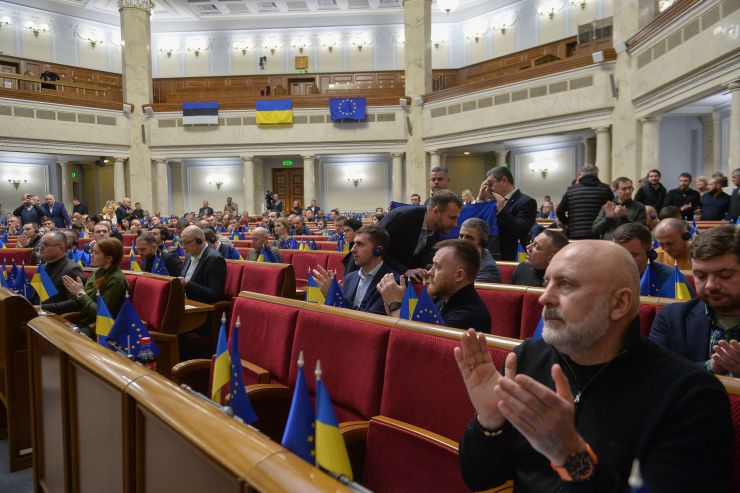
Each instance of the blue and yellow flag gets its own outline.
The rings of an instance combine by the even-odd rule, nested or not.
[[[311,249],[310,245],[307,240],[302,240],[300,243],[299,250],[302,251],[310,251]]]
[[[325,298],[318,285],[309,270],[308,277],[308,285],[307,292],[306,301],[319,304],[325,304]]]
[[[138,272],[142,272],[142,270],[135,257],[135,252],[133,248],[133,246],[130,252],[129,266],[129,270]]]
[[[162,260],[160,255],[156,255],[154,260],[152,266],[151,272],[160,275],[169,276],[169,272],[164,261]]]
[[[6,260],[7,259],[3,258],[2,265],[2,272],[0,272],[0,284],[4,287],[8,288],[12,287],[8,284],[8,274],[7,269]]]
[[[303,354],[301,350],[298,361],[298,373],[289,414],[281,443],[284,447],[313,465],[315,461],[315,416],[308,389],[304,376],[303,369],[304,363]]]
[[[228,252],[228,258],[234,260],[243,260],[243,259],[237,248],[233,246],[230,246]]]
[[[229,348],[229,354],[231,375],[229,387],[230,389],[228,405],[231,407],[235,415],[242,419],[246,424],[251,424],[257,421],[257,417],[253,409],[250,401],[244,387],[242,369],[238,343],[239,335],[240,321],[238,317],[236,323],[231,332]]]
[[[19,270],[15,261],[15,259],[13,259],[11,268],[9,270],[7,278],[11,286],[15,287],[15,280],[18,274]]]
[[[15,291],[27,298],[25,299],[31,300],[33,296],[34,291],[29,282],[25,270],[25,266],[23,263],[20,269],[16,267],[17,274],[14,280],[14,287]]]
[[[527,256],[526,250],[523,247],[519,241],[517,244],[517,261],[520,263],[526,262]]]
[[[329,288],[327,292],[326,299],[324,304],[330,306],[345,308],[350,308],[350,305],[348,301],[344,296],[340,287],[337,280],[336,275],[334,275],[330,283]]]
[[[299,245],[295,238],[291,237],[286,241],[287,240],[281,240],[280,244],[280,248],[283,249],[299,249]]]
[[[426,286],[424,286],[418,300],[416,308],[411,319],[416,321],[440,325],[444,325],[444,322],[436,306],[428,293]]]
[[[95,329],[98,336],[98,342],[103,346],[108,347],[107,338],[114,324],[114,320],[99,291],[98,290],[96,297],[97,308],[96,323]]]
[[[184,257],[185,255],[185,253],[179,243],[178,243],[175,245],[172,246],[176,246],[176,252],[175,250],[176,255],[180,257]]]
[[[144,337],[151,337],[145,325],[131,303],[127,294],[111,329],[107,336],[106,345],[116,347],[127,354],[138,355],[141,348],[141,339]],[[156,358],[159,354],[159,349],[152,338],[151,348]]]
[[[4,243],[1,239],[0,241],[0,249],[7,249],[5,242]]]
[[[316,465],[324,469],[352,480],[352,471],[344,440],[339,430],[338,423],[329,394],[321,378],[321,370],[320,363],[317,359],[316,368],[316,455]]]
[[[348,97],[344,98],[330,98],[329,101],[331,121],[351,120],[360,121],[366,119],[366,113],[367,101],[365,97]]]
[[[35,290],[39,297],[40,301],[42,303],[48,300],[48,299],[57,295],[58,291],[45,269],[43,264],[38,266],[31,280],[31,285]]]
[[[261,251],[257,259],[258,262],[279,263],[275,255],[272,250],[268,247],[264,247]]]
[[[407,281],[407,284],[405,293],[400,310],[399,317],[405,319],[410,320],[416,308],[418,301],[418,297],[412,285],[411,281]]]
[[[311,240],[311,246],[310,244],[311,250],[319,250],[319,249],[318,245],[317,245],[315,240]]]
[[[285,100],[260,100],[256,101],[256,123],[259,125],[282,124],[293,124],[293,118],[292,100],[287,99]]]
[[[538,323],[532,336],[531,335],[531,339],[536,339],[534,340],[542,339],[542,334],[544,327],[544,319],[545,318],[541,317]]]
[[[227,393],[228,387],[230,380],[230,364],[226,331],[226,316],[224,312],[222,316],[212,374],[211,391],[211,400],[219,404],[224,404],[224,398]]]
[[[652,272],[651,264],[652,263],[648,262],[647,267],[641,278],[640,285],[640,296],[658,296],[659,287],[657,286]]]
[[[687,279],[680,271],[677,264],[674,264],[674,276],[670,276],[659,289],[656,295],[662,297],[669,298],[673,298],[679,301],[691,300],[692,296],[689,288]]]
[[[349,248],[348,244],[346,241],[343,233],[340,233],[337,240],[337,246],[336,250],[342,252],[348,252]]]

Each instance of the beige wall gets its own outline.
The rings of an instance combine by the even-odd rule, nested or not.
[[[567,147],[565,148],[519,153],[514,155],[514,171],[518,187],[526,194],[534,198],[538,204],[542,203],[543,195],[551,195],[553,200],[557,203],[566,189],[571,183],[574,177],[576,165],[576,147]],[[543,177],[539,171],[531,171],[530,164],[538,165],[543,164],[548,167],[547,177]]]
[[[374,162],[362,160],[354,161],[352,157],[347,156],[346,161],[342,157],[340,162],[326,163],[322,162],[323,190],[321,206],[326,210],[333,208],[338,208],[342,211],[373,210],[377,207],[387,208],[389,200],[389,161],[378,161]],[[361,176],[364,180],[356,187],[347,181],[348,177]],[[384,159],[380,157],[376,159]]]
[[[185,196],[185,206],[188,211],[198,211],[204,200],[209,200],[209,206],[216,210],[222,210],[226,197],[231,195],[238,204],[243,196],[242,177],[242,171],[240,166],[193,166],[185,165],[187,189]],[[217,190],[215,182],[220,179],[224,182],[220,190]]]
[[[41,196],[42,200],[48,189],[48,167],[45,165],[27,165],[18,163],[13,161],[12,157],[4,157],[0,159],[0,204],[2,204],[2,209],[10,213],[17,207],[21,205],[21,197],[23,193],[37,194]],[[26,179],[28,183],[21,183],[17,191],[12,184],[8,182],[8,179]]]
[[[486,157],[482,156],[448,156],[446,159],[446,166],[449,170],[452,178],[451,189],[459,194],[465,189],[470,189],[475,197],[485,176],[485,170],[491,167],[492,161],[488,161]],[[486,166],[487,161],[490,165]]]

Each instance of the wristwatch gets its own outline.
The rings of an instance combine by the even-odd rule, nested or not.
[[[562,467],[551,463],[551,467],[557,472],[562,480],[572,482],[580,482],[589,480],[593,476],[598,460],[596,455],[590,446],[586,442],[584,450],[572,453],[566,460]]]
[[[78,300],[82,298],[86,293],[83,291],[80,292],[76,294],[76,299]]]
[[[392,312],[396,310],[401,308],[402,304],[402,302],[399,302],[395,301],[397,302],[392,302],[387,305],[389,313],[390,312]]]

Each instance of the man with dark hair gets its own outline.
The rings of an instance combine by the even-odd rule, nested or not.
[[[732,176],[732,180],[734,187],[731,197],[731,202],[729,216],[731,221],[734,222],[740,217],[740,168],[738,168],[733,171]]]
[[[352,250],[356,236],[358,230],[362,228],[362,222],[353,218],[349,218],[344,223],[343,232],[345,240],[348,246],[348,252],[342,260],[345,270],[344,269],[345,275],[356,270],[360,268],[354,262],[354,255],[352,254]]]
[[[665,206],[658,212],[658,219],[662,221],[662,220],[670,218],[681,220],[683,220],[683,217],[681,211],[678,207],[674,206]]]
[[[133,217],[133,210],[131,207],[132,203],[131,198],[125,197],[116,209],[115,212],[117,223],[120,226],[125,218],[129,220]]]
[[[527,257],[525,262],[519,263],[512,273],[511,284],[516,285],[522,285],[539,287],[543,286],[545,272],[552,259],[556,253],[568,244],[568,240],[562,233],[546,229],[536,236],[532,242],[526,247]]]
[[[62,280],[63,276],[67,275],[74,279],[84,279],[84,274],[82,268],[67,257],[67,236],[62,232],[57,230],[45,234],[40,240],[39,251],[43,266],[57,290],[57,294],[49,298],[41,304],[41,308],[47,312],[60,314],[77,311],[78,307],[74,294],[68,292]],[[37,293],[31,302],[35,305],[39,304],[40,299]]]
[[[71,226],[71,220],[63,203],[56,202],[53,194],[47,194],[45,198],[45,203],[41,205],[42,210],[44,210],[45,216],[52,219],[56,228],[63,228]]]
[[[22,205],[17,208],[13,211],[13,215],[20,219],[21,226],[30,223],[41,224],[41,221],[45,214],[42,208],[38,205],[36,205],[31,194],[25,193],[22,197]]]
[[[691,270],[691,263],[689,252],[691,241],[691,235],[685,222],[679,219],[671,218],[660,220],[660,222],[654,231],[655,238],[660,247],[656,249],[657,257],[657,261],[669,266],[673,266],[677,264],[680,270]]]
[[[18,248],[28,248],[36,250],[42,236],[38,234],[39,230],[39,225],[36,223],[25,223],[22,229],[22,233],[15,242]]]
[[[434,253],[433,246],[440,240],[440,234],[444,234],[457,225],[457,221],[462,205],[460,198],[450,190],[441,190],[434,194],[426,207],[400,207],[393,210],[381,221],[380,226],[388,231],[390,238],[390,245],[385,257],[395,271],[404,273],[416,282],[423,280],[426,275],[426,266],[431,264]]]
[[[136,238],[136,253],[141,256],[144,263],[141,268],[146,272],[152,272],[155,259],[158,255],[160,258],[160,262],[163,262],[169,275],[173,277],[180,277],[182,266],[179,258],[175,253],[159,252],[156,238],[151,233],[145,233]]]
[[[421,196],[418,194],[415,193],[410,196],[410,201],[411,205],[421,205]]]
[[[614,195],[609,186],[601,182],[598,177],[598,167],[591,165],[587,165],[581,168],[579,181],[567,189],[558,205],[556,213],[560,223],[564,225],[569,239],[594,239],[600,235],[593,230],[594,222],[606,204],[611,203]],[[622,214],[623,207],[619,207],[619,213]],[[631,200],[631,181],[629,193]]]
[[[300,235],[307,236],[313,235],[306,225],[304,218],[300,215],[294,215],[292,222],[291,235]]]
[[[647,181],[643,186],[639,188],[635,196],[635,200],[644,204],[653,206],[658,211],[660,211],[664,205],[664,203],[667,192],[664,186],[660,183],[661,177],[660,171],[656,169],[653,169],[648,172]]]
[[[730,196],[722,190],[722,179],[714,176],[709,180],[709,188],[707,193],[702,197],[701,210],[701,219],[707,221],[719,221],[724,219],[729,212],[731,200]]]
[[[495,242],[491,253],[503,260],[515,260],[517,253],[517,245],[526,245],[530,231],[536,220],[537,210],[537,205],[534,199],[524,194],[515,186],[512,173],[507,167],[499,166],[488,171],[479,191],[477,201],[482,202],[490,200],[496,200],[497,214],[497,224],[500,236],[489,238]]]
[[[388,248],[390,241],[387,231],[377,226],[364,226],[357,230],[350,253],[353,257],[353,264],[357,266],[357,270],[345,274],[342,290],[344,296],[355,310],[379,314],[385,314],[383,299],[377,287],[382,278],[387,275],[399,279],[399,274],[391,269],[387,262],[384,262],[384,255]],[[312,274],[324,296],[327,294],[333,273],[327,271],[320,266],[316,266],[313,270]]]
[[[77,198],[73,198],[73,213],[78,213],[83,216],[88,214],[88,207]]]
[[[585,240],[568,245],[554,257],[546,273],[546,288],[538,300],[543,306],[543,339],[527,339],[506,357],[504,375],[497,371],[483,335],[467,331],[453,352],[475,412],[459,445],[461,473],[469,489],[476,491],[487,490],[513,478],[515,491],[536,492],[626,492],[633,460],[638,458],[645,489],[653,492],[728,491],[732,466],[734,436],[727,392],[716,378],[646,341],[639,333],[639,279],[634,261],[624,249],[610,242]]]
[[[716,374],[740,376],[740,307],[740,230],[731,225],[723,225],[705,231],[697,236],[691,246],[692,267],[698,298],[682,303],[675,303],[664,306],[658,313],[650,333],[650,339],[659,345],[679,354]]]
[[[199,209],[198,216],[199,218],[205,216],[205,217],[213,215],[214,211],[212,207],[209,206],[209,202],[206,200],[203,201],[203,206]]]
[[[321,208],[317,203],[316,199],[311,199],[310,204],[306,209],[307,211],[311,211],[314,217],[318,216],[319,212]]]
[[[424,204],[426,206],[431,198],[437,191],[449,189],[449,185],[451,182],[451,178],[449,175],[449,170],[446,168],[437,166],[431,169],[430,174],[430,198],[427,199]]]
[[[486,248],[489,235],[489,227],[486,221],[479,218],[471,217],[464,221],[460,228],[459,239],[470,241],[478,248],[481,254],[481,265],[475,280],[476,282],[499,283],[501,279],[500,271],[489,250]]]
[[[701,196],[699,192],[690,188],[692,181],[691,173],[684,172],[679,175],[679,184],[678,188],[673,189],[667,192],[663,206],[676,206],[681,212],[682,219],[690,221],[694,218],[694,212],[701,206]]]
[[[480,268],[480,256],[478,248],[469,241],[457,239],[449,239],[438,243],[435,247],[436,251],[430,271],[431,282],[428,287],[428,292],[436,304],[445,326],[464,329],[471,327],[480,332],[490,333],[491,322],[489,313],[474,287],[475,278]],[[406,280],[402,278],[400,284],[390,275],[386,275],[381,281],[378,287],[386,307],[386,312],[389,316],[398,317],[406,289]]]
[[[597,217],[592,226],[593,234],[606,240],[610,240],[615,229],[617,229],[620,225],[632,222],[643,224],[646,222],[646,218],[645,207],[642,203],[632,200],[632,194],[634,190],[631,179],[625,177],[621,177],[614,180],[615,200],[606,202],[599,212]]]

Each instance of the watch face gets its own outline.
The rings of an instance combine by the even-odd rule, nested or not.
[[[594,471],[595,465],[588,452],[584,450],[568,459],[564,466],[575,482],[576,481],[583,481],[589,479],[592,475]]]

